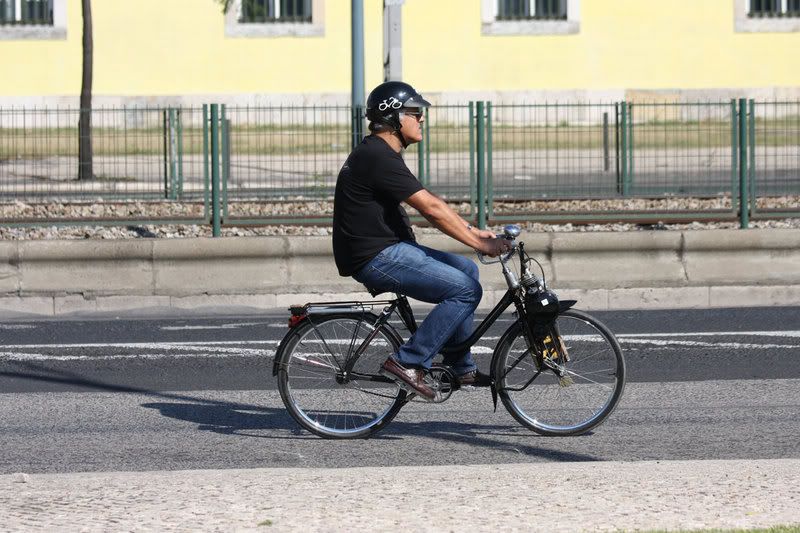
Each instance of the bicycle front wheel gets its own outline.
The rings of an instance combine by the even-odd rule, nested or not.
[[[521,322],[517,322],[508,329],[498,344],[493,370],[499,395],[505,407],[514,418],[523,425],[542,435],[580,435],[599,425],[611,414],[621,398],[625,381],[625,364],[618,342],[608,328],[588,314],[575,310],[568,310],[557,317],[556,324],[567,355],[546,362],[528,346]]]
[[[380,326],[376,335],[358,359],[354,360],[354,352],[374,329],[377,318],[374,314],[358,315],[332,315],[321,317],[310,317],[287,336],[276,355],[278,359],[278,387],[285,406],[294,419],[304,428],[317,435],[328,438],[360,438],[368,436],[384,427],[397,413],[405,402],[406,393],[395,383],[380,377],[379,370],[386,358],[397,352],[401,341],[395,330],[387,324]]]

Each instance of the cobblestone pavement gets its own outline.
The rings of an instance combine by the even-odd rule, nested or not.
[[[0,476],[0,531],[256,531],[273,530],[334,531],[607,531],[655,529],[746,528],[800,523],[800,459],[783,460],[566,463],[336,469],[272,469],[27,475],[23,473]]]

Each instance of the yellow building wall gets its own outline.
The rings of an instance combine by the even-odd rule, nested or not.
[[[94,0],[92,7],[94,44],[94,93],[108,95],[150,95],[349,92],[351,83],[350,22],[350,0],[326,0],[324,18],[325,35],[321,37],[233,38],[225,36],[225,17],[215,0],[138,0],[134,3],[111,0]],[[0,41],[0,69],[5,79],[0,85],[0,95],[48,95],[79,94],[81,81],[82,37],[82,20],[80,0],[67,0],[67,40],[32,40]],[[369,86],[382,81],[382,2],[367,0],[365,10],[365,52],[372,60],[368,62],[365,75]]]
[[[800,80],[800,33],[735,33],[734,28],[734,1],[727,0],[580,0],[580,33],[565,35],[493,36],[481,34],[480,0],[407,0],[404,9],[403,28],[404,76],[436,91],[477,90],[676,88],[680,89],[797,86]]]
[[[580,32],[566,35],[494,36],[481,34],[481,0],[406,0],[403,10],[403,77],[426,92],[598,89],[680,89],[800,86],[800,33],[738,33],[734,31],[734,0],[582,0],[580,4]],[[218,4],[212,0],[139,0],[134,3],[112,0],[93,1],[95,59],[93,88],[96,95],[172,95],[298,93],[336,94],[350,92],[350,0],[325,0],[324,37],[237,38],[225,37],[225,19]],[[0,41],[0,95],[77,95],[80,90],[81,62],[81,0],[67,0],[67,40]],[[382,0],[365,0],[366,90],[382,80]]]

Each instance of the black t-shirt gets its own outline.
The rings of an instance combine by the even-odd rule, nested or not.
[[[333,225],[333,247],[335,260],[340,276],[350,276],[356,273],[385,248],[404,240],[415,240],[406,211],[399,203],[424,188],[407,167],[400,154],[396,152],[381,138],[370,134],[351,153],[339,173],[335,191]]]

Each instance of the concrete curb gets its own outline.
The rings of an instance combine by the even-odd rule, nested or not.
[[[4,509],[5,528],[48,531],[74,528],[77,523],[85,531],[126,530],[260,530],[271,525],[281,531],[465,531],[585,531],[692,530],[698,528],[748,528],[795,524],[800,521],[798,510],[800,459],[771,460],[542,463],[330,469],[270,469],[66,474],[0,475],[0,508]]]
[[[309,301],[369,299],[363,287],[351,279],[339,277],[332,259],[330,237],[296,237],[279,236],[207,239],[88,241],[28,241],[0,242],[0,317],[30,314],[54,316],[76,313],[112,312],[152,307],[170,309],[271,309]],[[800,305],[800,230],[718,230],[670,232],[530,234],[521,237],[530,253],[539,260],[549,283],[563,298],[577,298],[583,307],[591,310],[787,305]],[[482,308],[492,307],[506,287],[496,265],[480,266],[485,292]],[[474,257],[469,249],[446,236],[422,235],[422,244]]]

